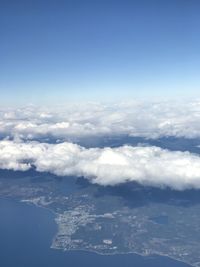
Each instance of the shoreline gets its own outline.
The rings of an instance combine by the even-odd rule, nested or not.
[[[160,253],[150,254],[144,254],[132,251],[130,252],[122,252],[104,253],[100,252],[90,249],[65,249],[57,247],[53,247],[51,243],[50,249],[53,249],[62,251],[63,253],[65,252],[69,252],[71,251],[76,252],[81,251],[79,252],[94,253],[98,255],[105,256],[124,255],[134,254],[139,256],[148,258],[160,256],[161,257],[165,257],[182,263],[192,267],[197,267],[196,265],[192,265],[191,263],[184,261],[178,259],[165,254]],[[55,220],[55,218],[59,213],[56,212],[49,208],[32,202],[28,200],[27,201],[22,199],[15,199],[11,197],[1,196],[0,195],[0,200],[2,199],[7,200],[16,201],[20,203],[24,203],[25,205],[29,205],[35,207],[36,207],[47,210],[52,214],[54,215],[54,222],[57,229],[58,229],[58,225]],[[57,233],[57,231],[51,240],[53,241],[56,236]]]
[[[139,256],[148,258],[157,257],[163,257],[174,260],[180,262],[184,264],[186,264],[192,267],[196,267],[196,266],[189,263],[172,257],[164,254],[159,253],[157,254],[144,254],[136,252],[125,252],[107,253],[103,253],[90,249],[92,250],[82,249],[65,249],[53,247],[52,246],[49,248],[62,251],[63,253],[72,251],[75,252],[80,252],[93,253],[102,256],[109,256],[122,255],[127,255],[134,254]]]

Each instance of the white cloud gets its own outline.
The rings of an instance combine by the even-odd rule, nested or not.
[[[59,108],[40,108],[32,106],[16,109],[4,109],[0,110],[0,134],[10,136],[19,136],[25,139],[35,139],[35,138],[52,136],[57,139],[72,140],[76,138],[95,136],[96,137],[106,135],[123,135],[136,136],[148,138],[154,138],[170,136],[192,138],[200,138],[200,101],[180,102],[158,102],[150,103],[137,101],[128,103],[121,103],[109,105],[90,103],[83,105],[75,105]]]
[[[0,143],[0,169],[20,170],[24,171],[30,169],[33,165],[40,173],[45,171],[64,176],[70,175],[79,176],[83,176],[88,179],[91,183],[96,183],[100,185],[114,185],[131,181],[135,181],[141,184],[159,187],[164,187],[168,186],[174,189],[182,190],[188,188],[200,188],[200,157],[194,154],[187,152],[174,152],[153,146],[147,147],[139,146],[141,147],[124,146],[116,148],[91,148],[87,149],[78,145],[66,142],[59,144],[51,144],[35,142],[22,142],[3,140]]]

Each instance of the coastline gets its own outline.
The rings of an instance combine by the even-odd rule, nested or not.
[[[54,238],[56,237],[57,231],[58,230],[56,230],[55,234],[51,240],[52,240],[52,242],[50,248],[50,249],[55,250],[59,250],[63,252],[68,252],[72,251],[75,252],[79,252],[94,253],[98,255],[105,256],[124,255],[129,255],[131,254],[136,255],[147,258],[158,257],[164,257],[187,265],[193,267],[197,267],[196,265],[192,265],[191,263],[184,261],[178,259],[165,254],[159,253],[149,254],[145,254],[132,251],[128,252],[117,252],[109,253],[104,252],[104,253],[90,249],[64,249],[57,247],[52,246]],[[30,201],[23,200],[17,199],[10,197],[4,196],[0,196],[0,200],[2,199],[16,202],[23,203],[26,205],[30,205],[31,206],[36,207],[47,210],[54,216],[54,221],[56,228],[57,229],[58,229],[58,225],[55,220],[56,216],[60,213],[57,213],[51,209],[47,207],[34,203]]]

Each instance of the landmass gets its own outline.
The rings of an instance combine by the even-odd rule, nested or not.
[[[155,189],[147,187],[143,187],[136,184],[129,184],[116,187],[103,187],[89,184],[84,178],[66,177],[61,178],[50,174],[38,173],[34,171],[22,173],[18,173],[10,171],[1,171],[0,186],[0,196],[13,198],[51,210],[55,215],[55,221],[57,225],[57,232],[53,238],[51,247],[54,249],[71,250],[84,250],[93,251],[101,254],[134,253],[147,256],[153,254],[164,255],[189,264],[196,267],[200,266],[200,257],[199,253],[200,247],[200,199],[198,191],[190,190],[186,192],[176,192],[169,189]]]

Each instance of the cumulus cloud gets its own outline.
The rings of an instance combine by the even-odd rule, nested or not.
[[[61,139],[67,141],[77,139],[75,138],[121,135],[134,136],[148,138],[156,138],[169,136],[191,138],[200,138],[200,101],[180,102],[175,102],[169,101],[152,103],[134,101],[109,105],[93,103],[78,105],[74,105],[56,108],[46,108],[30,106],[29,107],[14,109],[4,109],[0,110],[0,135],[13,137],[18,136],[23,139],[29,140],[44,137],[52,136],[57,139]]]
[[[170,187],[174,189],[181,190],[188,188],[200,188],[200,156],[186,152],[174,152],[153,146],[124,146],[116,148],[91,148],[87,149],[76,144],[65,142],[58,144],[51,144],[35,142],[21,142],[6,140],[0,141],[0,168],[5,169],[26,171],[33,166],[40,172],[50,172],[60,176],[66,176],[70,175],[77,176],[83,176],[88,179],[91,183],[95,183],[101,185],[114,185],[124,183],[128,181],[134,181],[144,185],[149,185],[159,187]]]

